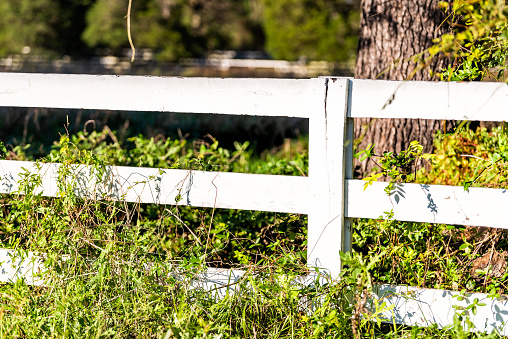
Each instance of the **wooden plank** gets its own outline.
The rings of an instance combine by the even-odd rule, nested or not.
[[[491,333],[495,331],[504,336],[508,335],[508,311],[508,299],[504,297],[500,298],[489,298],[487,294],[479,293],[466,293],[464,300],[458,300],[459,292],[437,289],[429,289],[405,286],[375,285],[371,301],[376,299],[381,303],[385,302],[387,307],[393,307],[393,309],[382,312],[381,316],[386,322],[416,326],[429,326],[436,323],[440,329],[453,323],[453,317],[457,312],[454,306],[461,310],[473,304],[475,299],[487,305],[477,307],[477,313],[473,314],[472,310],[467,311],[475,328],[470,330]]]
[[[308,266],[324,269],[334,278],[339,277],[341,266],[339,253],[342,248],[342,236],[344,221],[344,178],[345,174],[344,155],[346,132],[346,121],[348,86],[348,79],[331,79],[323,79],[322,94],[316,96],[314,105],[316,110],[309,122],[309,168],[310,186],[313,192],[308,224],[308,239],[307,262]]]
[[[482,188],[469,188],[469,193],[461,186],[451,186],[412,184],[397,184],[396,194],[388,197],[384,191],[387,183],[381,182],[375,182],[364,191],[365,180],[347,180],[348,200],[346,210],[346,216],[356,218],[369,218],[376,219],[384,215],[384,212],[394,211],[394,219],[404,221],[467,225],[472,226],[484,226],[508,229],[508,221],[504,213],[504,209],[508,204],[508,190],[504,189]]]
[[[450,82],[392,81],[376,80],[366,80],[354,79],[353,84],[351,111],[351,117],[396,118],[456,120],[508,121],[508,83]]]
[[[43,74],[0,73],[0,105],[5,106],[116,110],[196,113],[214,113],[240,115],[281,116],[307,118],[312,109],[309,105],[309,101],[319,89],[320,79],[236,79],[164,77],[142,76]]]
[[[98,177],[102,180],[97,182],[96,172],[90,172],[92,167],[75,165],[71,167],[71,174],[66,181],[59,179],[58,172],[61,165],[56,163],[37,165],[33,162],[9,161],[2,160],[0,164],[0,193],[13,193],[19,190],[20,174],[28,171],[31,175],[40,177],[42,184],[34,191],[44,196],[58,196],[59,184],[66,182],[78,196],[99,199],[122,200],[129,202],[150,203],[238,209],[292,213],[309,213],[308,177],[302,177],[215,172],[112,166],[105,166],[103,174]]]

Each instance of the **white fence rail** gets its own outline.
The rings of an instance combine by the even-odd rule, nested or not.
[[[507,190],[470,188],[466,193],[461,187],[407,184],[403,186],[405,193],[398,203],[384,194],[384,183],[376,183],[364,192],[362,181],[352,180],[352,144],[353,118],[362,117],[502,121],[508,117],[508,85],[503,83],[452,83],[355,80],[343,78],[323,78],[302,80],[179,78],[0,73],[0,106],[151,111],[301,117],[309,119],[309,177],[298,177],[120,167],[108,167],[103,181],[97,182],[89,175],[87,166],[75,166],[78,177],[75,190],[84,196],[104,192],[94,197],[149,203],[174,204],[178,193],[183,197],[177,204],[194,206],[259,210],[308,214],[308,266],[327,270],[331,279],[337,278],[341,268],[339,251],[351,248],[349,217],[376,218],[384,212],[393,209],[396,220],[508,228],[503,208],[508,202]],[[472,319],[478,330],[508,332],[504,325],[508,319],[507,301],[488,299],[485,294],[473,294],[463,301],[451,297],[459,292],[383,285],[378,288],[378,297],[396,306],[395,311],[386,313],[387,320],[399,323],[425,325],[435,323],[442,327],[453,323],[454,305],[465,306],[476,298],[488,301],[488,306],[480,307]],[[40,189],[46,197],[56,195],[56,164],[47,164],[41,169],[28,162],[0,161],[0,193],[15,192],[22,167],[41,174],[43,183]],[[11,281],[24,274],[29,282],[37,283],[30,274],[30,268],[38,269],[40,262],[30,263],[11,257],[9,251],[1,250],[0,255],[0,281]],[[213,269],[213,274],[222,274],[231,280],[230,276]]]

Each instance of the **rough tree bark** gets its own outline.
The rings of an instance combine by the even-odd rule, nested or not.
[[[362,0],[360,30],[357,61],[355,71],[355,78],[362,79],[407,80],[431,80],[429,69],[435,71],[447,65],[448,60],[442,58],[433,60],[427,68],[412,74],[417,64],[407,60],[433,45],[432,40],[441,35],[448,27],[444,24],[445,16],[438,7],[438,0]],[[431,152],[433,148],[433,136],[438,129],[443,130],[443,126],[446,122],[430,120],[392,119],[374,119],[355,119],[355,140],[364,135],[359,147],[364,148],[371,143],[376,145],[375,150],[377,154],[387,151],[399,152],[407,147],[412,140],[417,140],[423,145],[426,152]],[[369,173],[373,166],[373,162],[355,163],[355,174],[363,176]]]

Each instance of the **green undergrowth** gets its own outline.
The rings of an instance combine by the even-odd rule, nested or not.
[[[354,251],[343,256],[343,277],[335,284],[304,286],[296,282],[297,277],[309,273],[305,265],[307,217],[302,215],[233,210],[201,209],[172,205],[139,204],[79,198],[74,189],[77,179],[72,164],[88,164],[97,178],[103,178],[105,165],[137,166],[268,174],[306,175],[308,168],[307,139],[288,140],[281,146],[257,154],[246,144],[235,143],[234,149],[223,149],[212,136],[197,140],[133,137],[119,143],[113,130],[62,136],[42,162],[60,162],[57,198],[46,198],[37,193],[38,177],[34,175],[23,177],[18,195],[1,196],[0,247],[45,254],[45,286],[31,286],[20,280],[14,284],[0,284],[0,338],[86,337],[109,338],[358,338],[476,338],[497,337],[463,331],[464,318],[456,317],[456,324],[447,329],[408,327],[380,323],[380,314],[358,304],[359,298],[377,282],[456,289],[503,291],[505,276],[470,278],[466,262],[486,253],[488,241],[482,247],[469,238],[469,251],[464,245],[465,233],[455,226],[405,223],[389,220],[354,221]],[[436,142],[437,151],[430,173],[437,173],[454,161],[449,145],[454,145],[456,161],[463,160],[461,147],[472,139],[485,146],[485,157],[495,156],[487,150],[495,132],[469,131],[439,137]],[[232,287],[240,291],[218,299],[216,292],[190,287],[198,275],[210,266],[242,269],[248,273]],[[9,149],[7,159],[33,160],[29,146]],[[458,169],[461,180],[472,180],[479,173],[462,165]],[[440,179],[455,182],[455,170],[449,169]],[[496,246],[505,246],[500,235]],[[470,185],[482,185],[479,178]],[[496,161],[495,165],[501,168],[503,161]],[[424,176],[431,181],[434,174]]]
[[[508,247],[508,234],[503,229],[435,224],[401,222],[392,219],[392,213],[388,212],[377,220],[356,220],[353,237],[354,249],[366,256],[383,255],[372,274],[377,281],[385,283],[488,293],[493,296],[508,294],[508,273],[506,269],[505,252]],[[496,127],[489,131],[484,128],[473,130],[464,127],[453,133],[447,134],[438,133],[435,138],[435,153],[429,157],[429,169],[423,169],[416,173],[408,174],[407,181],[425,184],[454,185],[466,190],[475,187],[505,188],[508,175],[508,139],[503,127]],[[397,174],[396,179],[400,179],[400,168],[391,172]]]
[[[68,237],[69,227],[72,231],[81,230],[81,226],[90,228],[96,235],[88,234],[98,241],[107,234],[117,237],[131,238],[141,232],[148,241],[155,241],[169,257],[188,257],[195,245],[201,249],[204,238],[207,243],[206,261],[221,267],[228,267],[232,264],[261,261],[282,247],[293,252],[296,258],[303,259],[306,234],[306,216],[300,215],[238,210],[217,210],[210,208],[196,208],[178,206],[83,200],[73,195],[70,185],[59,187],[64,198],[47,198],[34,194],[26,194],[20,197],[4,197],[4,220],[0,224],[0,229],[4,235],[2,244],[12,247],[18,243],[29,244],[29,250],[44,251],[48,245],[66,248],[69,243],[56,241],[54,230],[64,238]],[[125,144],[118,142],[113,132],[106,128],[102,132],[80,133],[70,136],[64,135],[52,147],[51,151],[41,162],[58,162],[68,165],[78,163],[91,164],[97,176],[101,176],[105,165],[131,166],[256,173],[280,175],[306,175],[308,165],[307,154],[307,140],[287,141],[280,147],[265,151],[260,155],[255,155],[247,142],[243,144],[235,143],[235,150],[221,149],[217,140],[210,136],[205,140],[179,140],[146,138],[139,136],[129,138]],[[28,146],[9,153],[8,159],[33,160]],[[31,192],[36,186],[36,178],[31,177],[26,180],[27,186],[21,188],[21,192]],[[72,178],[72,173],[64,167],[59,175],[63,178]],[[28,214],[23,212],[31,206],[40,206]],[[46,230],[40,227],[46,225],[51,233],[45,236],[41,236]],[[34,234],[30,228],[38,229]]]
[[[229,172],[275,174],[307,176],[308,159],[307,155],[308,139],[303,137],[296,140],[286,139],[282,146],[263,151],[259,154],[251,147],[248,141],[243,143],[233,142],[234,149],[228,149],[219,146],[219,141],[209,134],[202,139],[192,140],[184,139],[172,139],[161,136],[147,138],[141,135],[121,139],[117,137],[117,133],[106,126],[102,131],[87,132],[83,131],[70,135],[64,135],[59,141],[55,141],[50,147],[38,144],[33,146],[28,144],[9,147],[7,158],[14,160],[34,160],[39,159],[38,154],[49,148],[45,157],[46,161],[56,161],[63,146],[71,144],[75,151],[91,151],[98,161],[102,161],[104,165],[109,165],[182,169],[207,170]]]

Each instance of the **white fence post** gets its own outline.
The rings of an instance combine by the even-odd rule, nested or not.
[[[339,252],[343,249],[344,203],[345,163],[344,159],[345,153],[346,126],[349,80],[344,78],[325,78],[323,87],[324,99],[321,107],[309,117],[309,167],[310,191],[313,192],[308,224],[308,244],[307,261],[309,267],[317,268],[321,271],[325,270],[326,274],[333,279],[338,278],[341,268]]]

